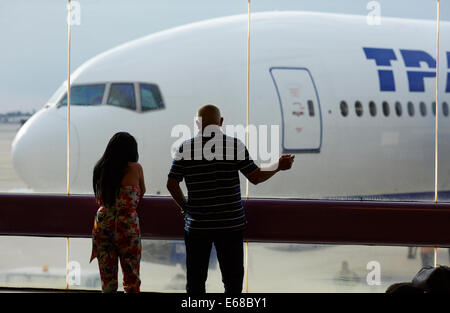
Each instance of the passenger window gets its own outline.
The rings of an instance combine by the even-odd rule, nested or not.
[[[362,105],[360,101],[356,101],[355,104],[355,111],[357,116],[360,117],[361,117],[363,113],[363,109]]]
[[[399,118],[402,114],[402,107],[400,102],[396,102],[395,104],[395,108],[397,116],[399,116]]]
[[[346,102],[345,101],[341,101],[340,106],[342,116],[346,117],[348,114],[348,106]]]
[[[449,115],[449,111],[448,104],[445,102],[443,102],[443,115],[447,117]]]
[[[307,103],[308,104],[309,116],[313,117],[315,116],[314,105],[312,100],[308,100]]]
[[[375,102],[374,101],[370,101],[369,104],[369,109],[371,116],[376,116],[377,111]]]
[[[427,112],[426,106],[424,102],[420,102],[420,112],[422,116],[426,116]]]
[[[106,104],[116,106],[133,110],[136,110],[136,105],[134,89],[134,85],[130,83],[115,83],[111,85],[108,100]]]
[[[433,116],[436,116],[436,103],[434,100],[431,105]]]
[[[155,110],[164,108],[164,103],[159,89],[157,85],[153,84],[140,84],[141,109],[144,113],[144,111]]]
[[[414,104],[412,102],[408,102],[408,112],[409,116],[413,117],[415,113]]]
[[[390,112],[390,110],[389,103],[385,101],[382,104],[383,109],[383,113],[386,117],[389,116]]]
[[[71,92],[71,100],[70,105],[81,105],[85,106],[96,105],[101,105],[105,89],[105,84],[94,84],[92,85],[82,85],[72,86],[70,90]],[[60,102],[60,106],[67,106],[67,92]]]

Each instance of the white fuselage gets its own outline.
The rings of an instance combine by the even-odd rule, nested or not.
[[[401,50],[422,51],[435,58],[436,52],[435,24],[431,21],[384,18],[379,26],[367,26],[365,16],[340,15],[305,12],[269,12],[252,14],[251,27],[250,100],[250,123],[254,125],[279,125],[279,152],[295,153],[296,157],[292,171],[280,173],[264,184],[249,187],[249,197],[276,197],[309,198],[361,196],[431,192],[434,186],[435,117],[432,112],[432,104],[435,99],[435,77],[424,77],[424,91],[411,91],[407,71],[436,72],[424,61],[419,67],[407,66]],[[89,60],[72,74],[72,85],[124,82],[158,84],[166,107],[160,110],[140,112],[108,105],[106,93],[101,105],[87,106],[71,105],[71,193],[92,193],[92,171],[96,161],[100,158],[110,137],[117,131],[127,131],[136,137],[139,145],[140,161],[144,169],[148,193],[167,195],[166,181],[171,162],[171,149],[177,138],[171,136],[173,126],[183,124],[193,129],[195,112],[202,104],[213,103],[220,107],[225,124],[246,126],[247,70],[247,15],[228,17],[191,24],[147,36],[117,47]],[[34,115],[20,130],[13,145],[13,161],[18,174],[35,191],[66,192],[66,139],[67,107],[51,104]],[[446,90],[450,46],[447,37],[441,37],[439,105],[439,190],[450,190],[450,163],[446,157],[450,152],[450,117],[444,115],[442,102],[450,103],[449,94]],[[388,65],[377,65],[374,59],[367,58],[363,48],[389,49],[395,56]],[[382,90],[377,70],[392,71],[396,90]],[[414,117],[408,114],[407,102],[412,102],[415,110]],[[362,115],[358,116],[355,109],[355,101],[361,101]],[[419,102],[424,102],[427,111],[425,117],[420,114]],[[344,101],[348,107],[348,116],[343,116],[340,105]],[[373,117],[369,111],[370,100],[376,104],[376,113]],[[441,22],[442,34],[450,31],[449,23]],[[389,104],[389,116],[384,115],[382,101]],[[314,108],[314,116],[308,115],[308,100]],[[402,113],[398,117],[395,102],[400,102]]]

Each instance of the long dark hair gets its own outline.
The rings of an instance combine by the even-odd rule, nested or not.
[[[103,155],[94,167],[93,176],[93,187],[96,198],[100,200],[101,204],[108,206],[114,205],[121,186],[121,182],[123,178],[129,162],[137,162],[139,157],[138,153],[137,142],[133,136],[126,132],[117,132],[110,140]]]

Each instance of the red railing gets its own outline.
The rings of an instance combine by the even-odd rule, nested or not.
[[[279,242],[381,245],[407,245],[450,247],[450,203],[416,202],[344,201],[264,199],[251,199],[244,202],[248,223],[248,227],[245,233],[245,240],[260,242]],[[74,237],[90,237],[97,206],[93,196],[66,195],[18,194],[0,194],[0,235],[25,236]],[[145,197],[138,208],[142,237],[156,239],[183,239],[183,218],[172,199],[168,197]]]

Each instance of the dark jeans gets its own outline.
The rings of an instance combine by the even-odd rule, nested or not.
[[[216,249],[218,260],[222,275],[222,279],[226,294],[238,294],[242,292],[242,288],[244,272],[243,257],[243,242],[242,231],[234,231],[215,234],[200,234],[185,232],[187,279],[186,291],[190,294],[200,294],[205,293],[205,284],[207,277],[210,254],[213,242]]]

